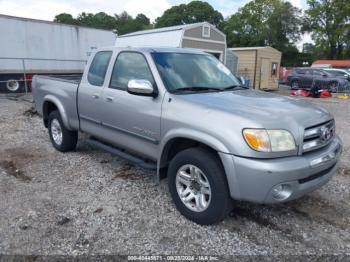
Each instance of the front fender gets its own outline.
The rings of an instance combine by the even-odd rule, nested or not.
[[[163,160],[163,153],[167,144],[173,139],[178,138],[182,138],[194,140],[206,145],[214,150],[218,152],[218,155],[221,161],[226,174],[227,180],[232,197],[233,195],[239,199],[240,192],[238,186],[237,180],[236,173],[234,169],[233,158],[232,154],[230,154],[228,149],[223,142],[212,136],[208,134],[198,131],[190,129],[182,128],[178,128],[180,129],[171,130],[165,134],[160,144],[160,152],[158,157],[157,166],[157,171],[158,183],[160,180],[162,175],[160,174],[161,168],[161,164]]]
[[[59,112],[62,119],[64,125],[68,130],[72,130],[72,129],[69,123],[68,117],[63,105],[62,104],[59,99],[52,95],[46,95],[43,100],[43,107],[45,107],[45,103],[48,102],[54,103],[57,108]],[[44,110],[43,111],[44,113]]]
[[[216,138],[210,135],[203,132],[191,129],[183,128],[177,128],[179,129],[174,129],[167,132],[163,137],[161,141],[160,146],[159,154],[157,160],[157,172],[158,176],[161,166],[163,153],[167,143],[173,139],[178,138],[182,138],[194,140],[206,145],[214,150],[218,152],[227,153],[229,153],[229,151],[225,144]]]

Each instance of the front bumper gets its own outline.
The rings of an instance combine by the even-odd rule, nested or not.
[[[313,191],[327,183],[336,172],[337,164],[342,151],[342,144],[339,137],[335,137],[329,145],[321,149],[300,156],[271,159],[257,159],[247,158],[221,153],[219,153],[225,169],[232,199],[242,200],[259,203],[278,203],[292,200],[300,197],[307,193]],[[290,197],[282,200],[277,199],[273,193],[273,189],[279,185],[286,185],[291,191]]]

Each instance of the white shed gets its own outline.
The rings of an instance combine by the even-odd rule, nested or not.
[[[140,31],[118,36],[116,40],[116,46],[121,47],[151,47],[149,46],[166,47],[193,48],[204,51],[213,55],[225,63],[227,50],[226,39],[226,35],[215,27],[215,26],[207,22],[202,22],[200,23],[188,24],[176,26]]]

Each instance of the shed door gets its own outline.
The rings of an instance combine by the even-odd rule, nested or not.
[[[261,58],[260,78],[260,86],[259,84],[260,89],[268,89],[269,87],[270,69],[270,59],[266,58]]]

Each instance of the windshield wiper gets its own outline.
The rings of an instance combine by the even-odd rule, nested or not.
[[[221,91],[225,91],[232,90],[238,88],[248,89],[250,88],[242,85],[231,85],[233,86],[229,86],[221,89]]]
[[[174,93],[186,91],[196,92],[197,91],[213,91],[220,92],[221,90],[222,89],[211,87],[204,87],[198,86],[195,86],[191,87],[185,87],[179,88],[175,90],[173,90]]]

